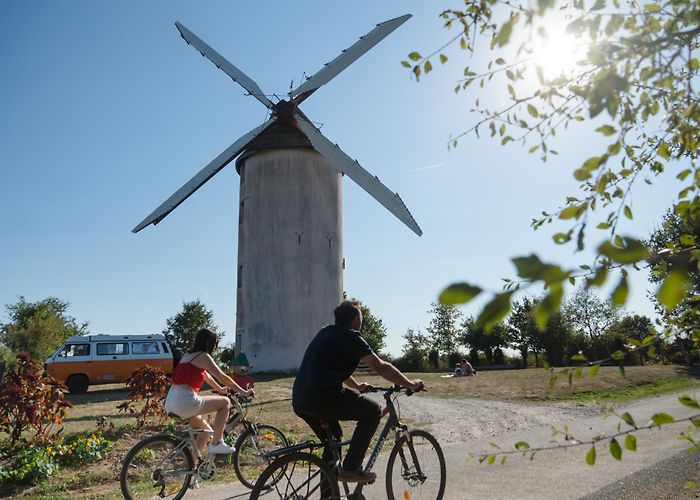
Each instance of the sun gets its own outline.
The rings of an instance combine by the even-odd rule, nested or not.
[[[565,26],[561,24],[547,25],[547,29],[539,29],[531,44],[531,49],[535,64],[542,72],[545,79],[550,81],[560,76],[571,76],[580,66],[578,62],[585,58],[585,43],[571,34],[565,33]]]

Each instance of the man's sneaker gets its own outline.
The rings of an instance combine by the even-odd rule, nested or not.
[[[364,483],[373,482],[376,478],[376,473],[372,472],[366,472],[360,469],[352,470],[340,468],[338,477],[341,482],[347,482]]]
[[[221,441],[216,444],[210,444],[208,448],[208,454],[232,454],[235,452],[235,448],[226,444],[225,442]]]

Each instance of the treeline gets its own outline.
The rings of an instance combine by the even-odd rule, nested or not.
[[[628,351],[630,346],[637,345],[656,333],[652,319],[643,315],[625,313],[622,309],[613,306],[610,300],[602,300],[582,286],[577,289],[561,310],[550,316],[543,331],[538,330],[533,311],[542,299],[527,296],[516,302],[506,320],[497,324],[488,333],[470,316],[465,316],[452,305],[433,304],[429,312],[431,319],[425,333],[418,329],[408,329],[403,336],[404,342],[402,355],[393,362],[404,371],[452,369],[460,359],[467,358],[473,366],[496,365],[516,365],[523,368],[530,366],[566,366],[584,358],[591,361],[611,358],[629,365],[658,361],[685,363],[697,361],[697,354],[684,339],[670,339],[664,344],[642,352],[629,353],[621,360],[620,353]],[[520,355],[508,356],[506,349],[516,351]]]
[[[68,313],[69,303],[55,297],[49,297],[35,302],[31,302],[20,296],[16,303],[5,305],[7,321],[0,324],[0,361],[9,366],[15,363],[17,353],[26,352],[35,360],[42,362],[52,354],[68,337],[98,333],[122,333],[120,332],[89,332],[89,322],[80,322]],[[199,300],[183,301],[181,310],[171,317],[164,320],[165,326],[162,332],[172,347],[177,350],[184,351],[190,347],[198,330],[206,327],[218,333],[220,340],[224,333],[214,324],[213,313]],[[223,365],[230,363],[235,356],[234,345],[221,346],[215,355]]]

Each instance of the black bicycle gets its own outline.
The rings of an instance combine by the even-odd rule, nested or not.
[[[369,392],[383,392],[388,418],[381,432],[364,469],[367,473],[371,470],[388,436],[394,431],[395,443],[389,455],[386,474],[386,492],[388,500],[428,499],[437,500],[443,499],[446,482],[446,467],[444,455],[438,442],[430,433],[422,430],[411,430],[400,422],[396,401],[397,396],[402,393],[411,396],[414,391],[396,386],[386,388],[370,387]],[[265,499],[276,498],[293,500],[310,499],[328,499],[337,500],[341,498],[338,476],[340,465],[340,449],[349,444],[350,440],[341,442],[336,441],[328,428],[328,436],[325,443],[310,441],[287,447],[266,454],[272,461],[259,477],[249,499],[256,500],[263,494]],[[342,498],[354,500],[365,500],[362,490],[366,483],[357,483],[352,491],[349,483],[341,482],[344,492]],[[319,457],[318,452],[328,445],[334,454],[334,463],[327,463]]]
[[[149,436],[138,442],[125,456],[120,474],[120,483],[122,494],[126,500],[135,500],[157,498],[167,498],[174,500],[181,499],[196,480],[212,480],[222,460],[230,460],[238,478],[247,488],[253,488],[260,474],[268,465],[271,459],[265,455],[274,450],[287,446],[288,442],[282,431],[272,425],[252,423],[246,415],[250,400],[236,394],[229,394],[232,406],[224,431],[224,440],[230,442],[235,441],[236,450],[229,459],[221,455],[201,454],[196,445],[196,437],[202,433],[210,435],[214,432],[188,428],[185,435],[177,435],[166,433]],[[238,426],[242,426],[242,430],[237,437],[235,432]]]

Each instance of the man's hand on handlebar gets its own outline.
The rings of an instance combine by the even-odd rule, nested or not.
[[[415,380],[411,380],[412,384],[410,388],[412,391],[417,392],[422,390],[426,387],[423,381],[419,379],[413,379]]]

